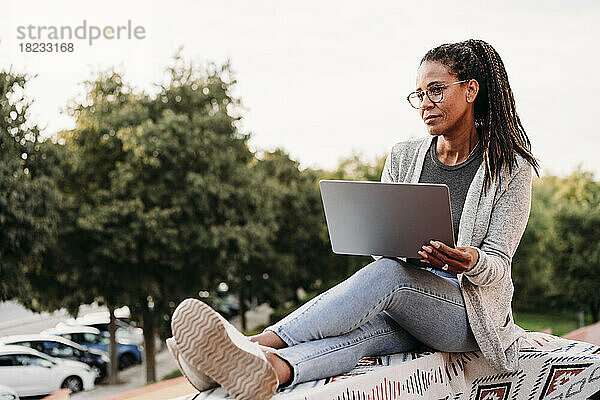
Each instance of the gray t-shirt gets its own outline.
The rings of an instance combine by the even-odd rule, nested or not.
[[[419,180],[420,183],[426,183],[445,184],[449,187],[454,235],[455,239],[458,238],[458,233],[460,221],[467,192],[472,181],[482,161],[482,152],[480,146],[470,155],[468,159],[459,164],[451,166],[443,164],[437,157],[436,145],[437,141],[437,136],[432,141],[427,155],[425,158],[422,171]]]
[[[436,145],[437,141],[437,136],[433,139],[427,154],[424,160],[423,166],[419,180],[420,183],[425,183],[446,184],[449,188],[454,236],[456,241],[458,234],[460,221],[467,193],[473,179],[482,161],[482,152],[480,146],[468,157],[468,159],[459,164],[451,166],[443,164],[437,157]],[[420,262],[418,258],[410,258],[406,260],[415,265],[431,270],[437,274],[450,277],[455,277],[443,271],[435,270]]]

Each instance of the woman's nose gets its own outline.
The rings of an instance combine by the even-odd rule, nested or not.
[[[426,94],[420,102],[420,104],[419,108],[422,109],[429,109],[434,107],[435,105],[429,98]]]

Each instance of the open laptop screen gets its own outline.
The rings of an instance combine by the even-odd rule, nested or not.
[[[319,182],[331,242],[333,251],[338,254],[369,255],[395,257],[420,258],[417,252],[431,240],[436,240],[455,247],[448,186],[439,184],[407,183],[390,183],[332,180],[323,180]]]

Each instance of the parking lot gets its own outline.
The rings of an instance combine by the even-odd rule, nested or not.
[[[48,329],[55,327],[58,323],[67,321],[71,318],[66,312],[60,311],[53,313],[33,313],[17,303],[6,302],[0,304],[0,337],[15,335],[21,335],[36,334]],[[143,364],[138,364],[121,371],[119,377],[122,383],[117,385],[97,384],[94,390],[73,394],[71,398],[80,399],[101,399],[146,385],[145,374]],[[157,378],[159,379],[177,369],[176,365],[166,349],[162,347],[157,347],[156,364]],[[80,316],[105,310],[103,308],[91,306],[81,306]],[[29,399],[39,398],[44,396],[36,396]]]

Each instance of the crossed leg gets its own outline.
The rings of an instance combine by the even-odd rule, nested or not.
[[[269,354],[267,358],[275,370],[281,384],[294,384],[335,375],[350,371],[362,357],[409,351],[424,344],[441,351],[458,352],[477,350],[478,346],[469,327],[463,298],[456,280],[439,276],[429,271],[395,260],[382,258],[367,265],[346,280],[313,299],[262,333],[249,339],[254,342],[280,350],[275,354]]]

